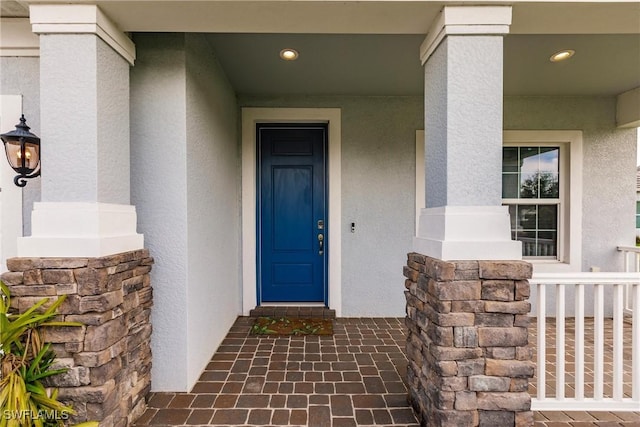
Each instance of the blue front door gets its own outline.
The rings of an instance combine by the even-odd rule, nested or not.
[[[257,125],[257,141],[259,165],[258,235],[259,259],[259,302],[326,302],[326,276],[327,242],[325,157],[327,142],[327,125]]]

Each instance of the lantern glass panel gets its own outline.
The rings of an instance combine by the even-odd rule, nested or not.
[[[22,168],[22,160],[21,145],[19,141],[11,140],[5,143],[5,147],[7,158],[10,164],[13,169]]]
[[[38,166],[40,160],[39,155],[39,148],[36,144],[30,143],[25,143],[25,167],[32,171],[36,170]]]

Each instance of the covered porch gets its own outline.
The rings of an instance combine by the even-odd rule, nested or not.
[[[31,2],[3,2],[3,57],[2,92],[20,95],[30,124],[43,140],[42,175],[9,200],[9,187],[3,186],[3,199],[11,202],[11,233],[2,233],[4,252],[22,257],[97,256],[147,247],[158,262],[151,274],[154,285],[153,388],[157,391],[190,389],[235,318],[260,305],[259,253],[256,205],[258,197],[256,123],[323,123],[328,129],[325,299],[319,302],[343,317],[403,315],[404,299],[396,288],[398,267],[408,251],[429,252],[445,259],[518,258],[523,255],[513,237],[526,242],[537,269],[559,271],[620,270],[624,267],[614,247],[633,243],[634,185],[638,82],[634,68],[639,61],[636,3],[503,3],[454,6],[435,1],[341,2],[202,1],[198,2],[98,1],[93,4],[35,0]],[[527,158],[522,147],[543,150],[555,146],[554,171],[561,183],[554,197],[532,201],[518,198],[518,177]],[[68,152],[81,153],[84,167],[78,177],[68,172]],[[578,53],[567,62],[551,63],[550,55],[569,45]],[[283,61],[277,53],[289,46],[301,54],[296,61]],[[510,170],[502,169],[503,144],[512,152]],[[78,138],[66,138],[67,129],[76,129]],[[538,205],[546,212],[538,222]]]
[[[235,320],[268,301],[261,299],[261,248],[258,125],[322,125],[328,136],[323,154],[326,217],[313,219],[306,233],[326,275],[321,278],[322,296],[310,302],[334,310],[339,318],[399,318],[405,306],[399,271],[408,250],[440,260],[518,260],[526,256],[537,272],[621,271],[625,266],[615,247],[632,244],[637,131],[640,115],[638,4],[631,2],[503,2],[450,4],[445,1],[108,1],[33,0],[29,2],[3,2],[3,28],[12,38],[2,37],[2,94],[17,96],[11,114],[23,110],[43,142],[43,175],[23,190],[2,191],[3,220],[10,218],[10,233],[2,232],[3,257],[16,256],[42,266],[41,259],[97,259],[147,248],[156,261],[151,277],[154,291],[151,388],[156,405],[179,405],[180,413],[148,412],[146,422],[176,415],[176,423],[215,420],[220,391],[202,392],[207,412],[194,414],[195,386],[216,390],[220,381],[210,357],[230,357],[242,369],[251,369],[246,360],[264,359],[254,341]],[[374,407],[356,406],[355,395],[375,394],[376,373],[356,362],[339,377],[320,381],[352,407],[335,416],[347,425],[357,423],[357,409],[369,424],[393,422],[408,415],[383,397]],[[378,323],[345,320],[331,354],[380,353],[393,365],[403,348],[392,333],[379,338],[384,344],[355,344]],[[332,398],[293,397],[291,405],[307,405],[305,418],[333,416]],[[276,416],[276,407],[237,406],[244,389],[259,385],[244,383],[230,409],[261,419]],[[557,62],[550,57],[569,46],[575,55],[567,62]],[[298,61],[285,61],[277,54],[287,47],[299,50]],[[68,171],[69,153],[76,153],[81,165],[77,176]],[[270,351],[269,358],[293,355],[300,342],[291,340],[285,353]],[[291,423],[295,408],[277,398]],[[257,352],[235,355],[239,341]],[[123,407],[117,417],[130,417],[132,411]],[[541,173],[550,179],[541,191]],[[223,352],[230,339],[235,351]],[[19,279],[34,277],[25,269]],[[480,278],[468,288],[480,289]],[[281,369],[283,360],[269,360]],[[386,394],[393,394],[380,376]]]
[[[151,393],[149,401],[149,408],[137,422],[137,426],[183,425],[256,425],[363,426],[377,425],[414,427],[419,425],[407,400],[406,380],[405,333],[404,318],[336,318],[334,337],[259,337],[248,334],[253,319],[241,316],[235,322],[193,389],[188,393]],[[539,411],[534,413],[535,427],[630,427],[640,425],[640,412],[578,411]],[[555,352],[550,352],[543,366],[546,370],[551,395],[555,386],[556,365]],[[625,356],[625,395],[631,395],[630,360]],[[573,338],[567,340],[568,370],[574,365]],[[555,341],[555,322],[550,320],[547,324],[546,335]],[[530,340],[535,353],[536,329],[534,325],[530,329]],[[605,385],[606,394],[611,395],[612,378],[608,373]],[[610,369],[612,345],[608,339],[606,362]],[[631,338],[631,327],[625,327],[624,338],[627,343]],[[529,388],[532,397],[536,395],[535,377]],[[586,347],[586,353],[593,354],[593,342]],[[567,323],[568,332],[573,326],[573,320]],[[607,321],[607,337],[612,325]]]

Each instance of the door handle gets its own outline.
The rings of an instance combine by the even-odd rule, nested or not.
[[[319,250],[318,254],[322,256],[324,253],[324,237],[321,233],[317,235],[318,243],[319,241]]]

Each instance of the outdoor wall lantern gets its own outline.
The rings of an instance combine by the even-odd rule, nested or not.
[[[0,135],[4,145],[7,158],[10,165],[18,174],[14,179],[15,185],[19,187],[25,187],[28,179],[40,176],[40,138],[29,131],[30,127],[26,125],[26,120],[23,114],[20,119],[20,123],[15,126],[15,130]]]

